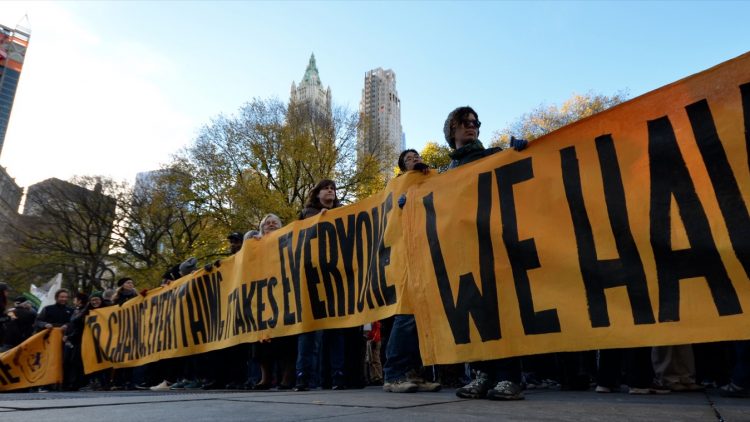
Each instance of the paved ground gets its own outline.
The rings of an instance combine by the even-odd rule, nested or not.
[[[363,390],[294,392],[286,391],[251,392],[209,391],[185,392],[142,392],[0,393],[0,421],[17,421],[28,420],[57,422],[72,421],[145,421],[154,420],[194,422],[201,421],[306,421],[321,420],[344,421],[470,421],[475,420],[544,421],[750,421],[750,399],[725,399],[712,392],[641,396],[622,394],[597,394],[593,392],[565,392],[546,390],[526,391],[526,401],[510,402],[493,402],[485,400],[463,400],[456,397],[452,390],[430,393],[401,394],[385,393],[379,388],[371,387]]]

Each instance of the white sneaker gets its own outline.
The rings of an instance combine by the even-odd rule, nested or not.
[[[168,381],[164,380],[159,384],[155,386],[150,387],[150,390],[155,391],[168,391],[170,390],[169,385],[170,387],[170,383]]]

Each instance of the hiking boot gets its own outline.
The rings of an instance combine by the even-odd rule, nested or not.
[[[392,382],[385,382],[382,389],[386,392],[401,393],[413,393],[418,391],[419,387],[416,383],[410,381],[405,378],[401,378]]]
[[[441,384],[434,382],[429,382],[417,374],[416,371],[410,371],[406,376],[406,381],[416,384],[418,387],[418,392],[438,392],[441,388]]]
[[[509,381],[500,381],[495,386],[495,387],[487,391],[487,398],[491,400],[523,400],[524,396],[521,387],[516,383]]]
[[[474,399],[481,398],[485,398],[488,390],[492,387],[492,383],[487,374],[482,372],[477,371],[476,377],[468,384],[456,390],[457,397]]]

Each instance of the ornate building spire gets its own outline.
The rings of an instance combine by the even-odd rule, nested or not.
[[[306,103],[311,105],[320,112],[330,115],[331,111],[331,94],[330,87],[324,88],[321,82],[315,58],[314,53],[312,53],[304,75],[298,85],[293,82],[291,88],[290,102],[300,104]]]

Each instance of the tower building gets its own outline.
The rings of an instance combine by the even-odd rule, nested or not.
[[[2,151],[17,87],[28,45],[30,35],[30,31],[19,26],[13,29],[0,24],[0,154]]]
[[[291,88],[290,103],[301,104],[309,104],[313,109],[326,114],[331,115],[331,93],[330,86],[324,89],[323,85],[321,81],[316,63],[314,52],[310,58],[308,66],[302,79],[297,86],[293,81]]]
[[[385,160],[392,160],[394,155],[405,148],[401,122],[401,104],[396,87],[396,76],[394,70],[378,68],[366,72],[360,105],[360,115],[362,126],[359,136],[359,154],[370,154]]]

